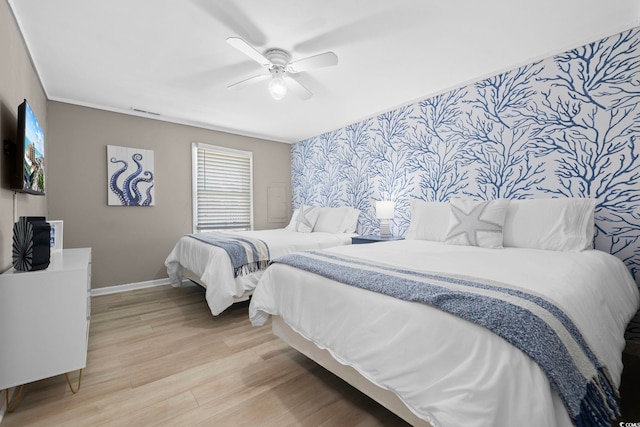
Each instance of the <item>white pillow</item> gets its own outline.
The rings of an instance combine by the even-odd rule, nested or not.
[[[453,199],[450,204],[449,228],[445,242],[448,244],[476,246],[490,248],[499,248],[503,247],[503,226],[508,205],[510,200],[504,199],[500,199],[487,201],[457,200]]]
[[[295,232],[309,233],[312,231],[315,224],[318,218],[320,211],[318,207],[311,207],[302,205],[296,217],[295,226]]]
[[[351,211],[351,207],[338,207],[334,208],[330,207],[323,207],[319,208],[319,215],[317,221],[314,226],[313,231],[316,232],[343,233],[345,226],[344,227],[345,218]]]
[[[595,198],[547,198],[542,199],[512,200],[507,211],[504,228],[504,246],[561,251],[579,251],[592,248],[595,230],[594,222]]]
[[[285,229],[291,231],[295,231],[295,227],[298,214],[299,214],[300,208],[296,208],[293,213],[289,224],[285,227]]]
[[[411,220],[409,228],[405,237],[407,239],[414,239],[444,242],[446,238],[449,225],[450,206],[448,202],[427,202],[422,200],[414,199],[411,201],[410,212]]]
[[[359,216],[361,212],[360,210],[355,208],[349,207],[350,211],[344,218],[343,227],[343,233],[355,233],[357,227]]]

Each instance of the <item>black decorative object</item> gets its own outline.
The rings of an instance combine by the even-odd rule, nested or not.
[[[19,271],[30,271],[46,269],[50,262],[50,224],[45,221],[45,217],[20,217],[19,221],[14,224],[13,231],[13,267]]]

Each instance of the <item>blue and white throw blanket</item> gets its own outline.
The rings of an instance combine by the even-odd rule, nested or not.
[[[265,242],[259,239],[243,236],[231,234],[215,232],[208,232],[204,233],[194,233],[189,236],[204,242],[224,249],[227,253],[232,263],[234,271],[234,278],[264,269],[268,266],[270,258],[269,248]]]
[[[534,360],[545,373],[562,400],[573,422],[578,426],[611,426],[611,421],[620,416],[618,391],[611,380],[608,370],[596,357],[571,319],[554,303],[539,295],[532,294],[506,284],[465,276],[415,271],[320,251],[309,251],[286,255],[275,259],[271,262],[285,264],[314,273],[339,282],[384,294],[407,301],[421,302],[485,327],[515,346]]]

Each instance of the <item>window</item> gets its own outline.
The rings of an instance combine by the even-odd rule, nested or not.
[[[249,230],[253,229],[252,180],[252,153],[200,143],[192,143],[192,162],[193,218],[193,231],[197,232],[209,230]]]

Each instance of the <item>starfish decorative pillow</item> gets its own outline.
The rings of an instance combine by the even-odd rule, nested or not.
[[[302,205],[300,209],[296,218],[295,231],[299,232],[308,233],[312,231],[317,220],[320,212],[320,208],[307,206]]]
[[[451,200],[450,207],[449,226],[445,242],[449,244],[475,246],[490,248],[499,248],[503,247],[503,227],[509,200],[505,199],[499,199],[488,201],[456,200]]]

